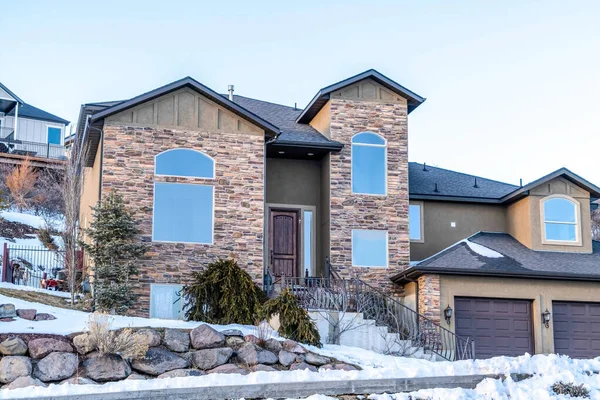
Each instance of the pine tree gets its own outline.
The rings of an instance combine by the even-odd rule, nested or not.
[[[123,313],[134,304],[136,297],[129,277],[138,273],[136,262],[147,250],[147,246],[140,243],[138,237],[139,231],[130,211],[126,207],[121,196],[112,192],[96,206],[92,208],[94,213],[94,219],[86,233],[91,242],[82,244],[93,262],[92,269],[94,273],[94,292],[97,311]]]

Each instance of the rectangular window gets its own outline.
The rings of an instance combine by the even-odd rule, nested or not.
[[[388,233],[384,230],[358,230],[352,230],[352,265],[363,267],[388,267]]]
[[[61,143],[61,129],[59,128],[53,127],[49,127],[47,128],[48,132],[48,143],[51,144],[60,145]]]
[[[421,223],[421,205],[409,205],[409,234],[410,240],[417,241],[422,240]]]
[[[313,211],[304,210],[303,215],[303,245],[304,249],[303,253],[304,261],[303,259],[304,269],[304,276],[306,276],[306,272],[308,272],[308,276],[312,276],[312,270],[313,248],[312,232],[313,228]]]
[[[352,193],[360,194],[386,195],[386,147],[379,147],[359,145],[352,145]]]
[[[182,286],[180,285],[164,284],[151,284],[150,304],[150,318],[171,319],[183,319],[181,294]]]
[[[214,223],[213,208],[213,201],[214,195],[213,186],[191,184],[157,183],[154,188],[153,235],[153,241],[209,244],[213,244],[213,227]]]

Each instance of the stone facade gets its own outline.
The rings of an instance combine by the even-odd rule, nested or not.
[[[389,281],[391,276],[407,268],[409,264],[408,199],[408,156],[407,111],[406,101],[390,102],[340,99],[331,99],[330,104],[331,128],[331,139],[344,143],[342,152],[331,154],[331,211],[330,215],[331,227],[331,264],[344,278],[357,277],[380,288],[388,290],[399,290]],[[387,140],[387,196],[353,194],[351,188],[351,139],[355,134],[366,131],[378,134]],[[388,268],[352,267],[352,229],[375,229],[388,231],[388,251],[389,255]]]
[[[440,300],[440,275],[422,275],[417,279],[418,291],[418,312],[426,317],[439,324],[441,319]]]
[[[264,155],[264,135],[201,131],[134,126],[116,122],[106,122],[104,128],[104,137],[102,179],[102,194],[112,190],[122,195],[139,222],[143,241],[149,243],[150,250],[139,264],[140,276],[134,277],[136,293],[140,296],[138,302],[131,312],[136,315],[149,316],[151,283],[185,284],[193,271],[199,271],[212,261],[233,256],[257,283],[262,283],[263,273]],[[152,243],[153,189],[155,182],[173,182],[214,185],[214,244]],[[216,174],[214,179],[154,177],[154,155],[173,148],[188,148],[202,151],[216,160]]]

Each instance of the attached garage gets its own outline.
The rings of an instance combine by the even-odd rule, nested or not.
[[[592,358],[600,355],[600,303],[569,302],[557,301],[553,301],[552,306],[555,353],[564,354],[574,358]]]
[[[497,356],[517,356],[525,353],[534,354],[534,344],[532,314],[532,302],[528,300],[501,299],[469,297],[455,297],[454,301],[455,309],[455,319],[456,335],[474,338],[476,358],[489,358]]]

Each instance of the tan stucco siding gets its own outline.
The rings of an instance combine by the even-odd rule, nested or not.
[[[331,122],[330,111],[330,102],[328,101],[315,116],[309,124],[315,129],[328,138],[330,138],[330,126]]]
[[[102,162],[101,158],[102,154],[102,142],[100,142],[94,161],[93,166],[85,169],[83,191],[80,204],[80,225],[83,230],[87,229],[93,218],[93,212],[91,208],[95,206],[100,199],[100,191]],[[86,240],[85,231],[83,235],[84,240]]]
[[[528,248],[532,248],[531,206],[529,197],[526,197],[516,202],[511,204],[507,208],[507,221],[508,233]]]
[[[419,204],[422,208],[422,242],[411,241],[410,248],[411,260],[420,261],[479,231],[498,232],[506,232],[507,228],[506,221],[506,209],[501,205],[476,204],[426,201],[411,201],[410,204]]]
[[[554,334],[552,321],[547,329],[541,321],[541,314],[547,309],[552,313],[552,301],[567,301],[600,302],[600,283],[594,282],[583,282],[525,279],[452,276],[441,276],[440,293],[440,302],[439,311],[441,321],[443,311],[448,305],[455,310],[454,297],[479,297],[532,300],[533,325],[535,348],[535,353],[554,353]],[[455,318],[453,317],[450,324],[450,330],[455,331]]]

